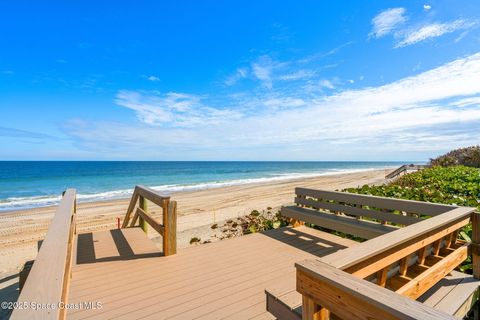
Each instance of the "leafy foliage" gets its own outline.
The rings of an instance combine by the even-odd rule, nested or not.
[[[407,174],[392,182],[385,185],[371,186],[365,185],[358,188],[350,188],[343,190],[348,192],[405,199],[464,206],[477,207],[480,211],[480,169],[464,166],[442,167],[437,167],[428,168],[414,173]],[[470,257],[458,268],[463,272],[471,273],[472,267]],[[472,230],[469,224],[460,233],[462,237],[468,241],[471,236]]]
[[[348,192],[414,200],[455,205],[463,206],[480,207],[480,169],[461,166],[453,167],[433,167],[405,175],[390,183],[385,185],[371,186],[365,185],[359,188],[349,188],[344,191]]]
[[[430,164],[433,166],[447,166],[462,165],[472,167],[480,168],[480,146],[469,146],[471,147],[462,148],[451,151],[446,154],[430,160]]]

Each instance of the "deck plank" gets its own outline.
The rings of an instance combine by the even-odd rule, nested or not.
[[[266,312],[264,288],[277,283],[285,283],[286,289],[290,291],[295,289],[295,274],[294,261],[322,256],[356,244],[356,242],[303,226],[295,228],[283,228],[179,250],[178,254],[165,257],[142,257],[147,253],[152,253],[142,247],[140,238],[145,236],[138,233],[129,237],[127,241],[135,255],[127,259],[118,259],[121,253],[115,253],[115,248],[102,248],[102,260],[74,265],[70,293],[70,303],[85,301],[102,302],[103,306],[101,310],[69,310],[68,319],[103,319],[107,318],[130,319],[164,319],[168,318],[185,319],[201,318],[208,319],[218,319],[223,318],[240,319],[259,318],[272,319],[271,315]],[[81,257],[83,248],[79,246],[77,255]],[[117,259],[108,260],[110,254]],[[104,245],[110,240],[104,239]]]

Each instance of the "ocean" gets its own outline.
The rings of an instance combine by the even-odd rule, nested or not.
[[[128,198],[136,184],[142,184],[167,194],[174,192],[204,189],[258,182],[276,181],[352,172],[400,166],[404,162],[244,162],[228,161],[206,162],[146,161],[0,161],[0,212],[55,205],[59,202],[61,193],[67,188],[77,188],[78,202],[86,202]]]

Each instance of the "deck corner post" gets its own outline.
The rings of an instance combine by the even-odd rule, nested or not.
[[[167,221],[165,230],[168,230],[164,237],[164,247],[165,255],[167,256],[177,253],[177,201],[169,201],[168,204],[167,217]]]
[[[165,201],[163,218],[163,222],[165,227],[163,238],[163,244],[164,252],[165,256],[176,254],[177,244],[177,238],[176,234],[177,224],[177,201]]]
[[[146,199],[142,196],[140,196],[139,199],[139,206],[146,214],[147,212],[147,203]],[[148,226],[145,220],[140,216],[139,219],[139,224],[141,229],[146,233],[148,233]]]
[[[480,252],[479,248],[480,244],[480,212],[473,212],[471,222],[472,220],[472,252],[472,263],[473,275],[475,279],[480,279]]]

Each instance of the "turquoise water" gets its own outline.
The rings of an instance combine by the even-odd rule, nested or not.
[[[0,166],[0,211],[17,210],[52,205],[58,203],[61,192],[67,188],[77,188],[79,202],[128,198],[136,184],[143,184],[168,194],[173,192],[203,189],[257,182],[262,182],[310,177],[345,172],[351,172],[398,166],[404,163],[396,162],[173,162],[97,161],[1,161]]]

